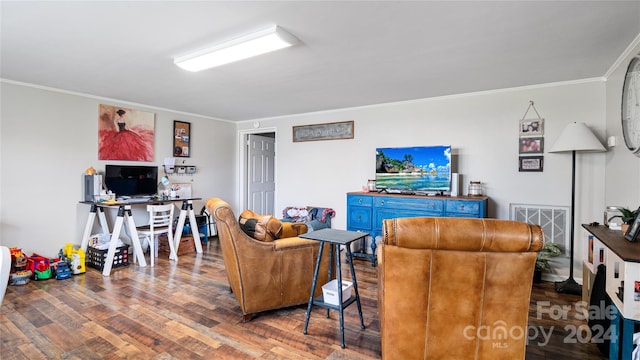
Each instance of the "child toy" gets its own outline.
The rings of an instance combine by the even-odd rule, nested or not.
[[[23,285],[28,284],[32,275],[32,272],[28,270],[24,271],[18,271],[10,274],[9,285]]]
[[[66,261],[69,266],[71,270],[72,274],[80,274],[86,272],[85,261],[85,252],[80,248],[74,249],[72,244],[68,243],[64,245],[64,249],[61,249],[59,255],[61,260]]]
[[[58,262],[54,262],[51,264],[51,268],[53,271],[53,273],[57,280],[60,280],[70,278],[72,275],[71,271],[69,268],[68,264],[64,261],[56,261]]]
[[[52,275],[50,267],[50,261],[48,258],[41,256],[37,254],[33,254],[28,260],[27,270],[32,271],[34,280],[40,280],[51,279]]]
[[[25,270],[27,265],[27,258],[20,248],[13,247],[10,248],[11,260],[11,273]]]

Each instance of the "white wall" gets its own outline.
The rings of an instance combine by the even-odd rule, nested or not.
[[[640,54],[640,44],[628,51],[629,55],[624,57],[615,71],[610,75],[606,84],[606,130],[608,135],[615,136],[617,145],[609,150],[606,155],[605,185],[606,205],[623,206],[632,209],[638,208],[640,204],[640,157],[634,155],[626,148],[622,134],[621,119],[621,99],[624,76],[632,57]]]
[[[197,166],[197,173],[192,176],[172,176],[172,181],[193,182],[193,197],[232,196],[235,192],[235,181],[231,174],[235,174],[236,160],[234,155],[235,141],[235,125],[231,123],[109,100],[76,95],[2,82],[0,86],[2,106],[0,120],[1,136],[0,245],[21,247],[28,255],[35,252],[47,256],[55,256],[65,243],[79,244],[86,220],[89,207],[78,203],[81,199],[82,187],[81,176],[88,167],[92,166],[102,172],[106,163],[161,165],[164,157],[171,157],[173,120],[191,121],[191,158],[178,158],[178,162]],[[98,107],[101,103],[118,106],[124,106],[156,113],[155,128],[155,162],[150,162],[97,161]],[[194,210],[199,211],[203,202],[195,203]]]
[[[451,144],[458,161],[458,172],[463,175],[462,187],[465,194],[469,180],[481,180],[485,185],[486,195],[490,197],[489,216],[504,219],[509,219],[509,205],[513,203],[570,206],[571,196],[571,154],[544,154],[544,172],[518,172],[518,126],[531,100],[545,121],[544,139],[547,150],[567,124],[574,121],[585,122],[604,143],[605,137],[605,82],[598,80],[589,81],[411,101],[407,102],[258,120],[261,127],[276,127],[277,191],[275,208],[279,210],[290,205],[315,205],[335,208],[337,215],[332,223],[335,228],[346,229],[346,193],[360,190],[374,175],[375,147]],[[577,162],[578,181],[576,224],[601,220],[604,203],[604,184],[605,154],[579,154]],[[292,126],[352,120],[356,123],[354,140],[317,141],[292,143]],[[250,129],[255,122],[240,123],[239,129]],[[581,262],[581,251],[576,251],[576,263]],[[531,109],[526,118],[536,117]],[[583,237],[577,236],[576,241],[581,242]]]

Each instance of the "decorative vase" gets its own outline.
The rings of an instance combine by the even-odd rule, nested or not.
[[[622,224],[621,226],[621,230],[623,234],[623,236],[627,232],[630,225],[628,224]]]

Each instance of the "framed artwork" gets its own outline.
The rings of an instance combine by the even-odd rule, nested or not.
[[[293,126],[293,142],[313,141],[324,140],[347,139],[354,139],[354,121],[345,121],[343,122],[337,122],[320,124],[297,126]]]
[[[543,172],[543,156],[532,156],[530,157],[519,157],[519,172]]]
[[[128,108],[99,104],[98,129],[98,160],[105,160],[154,161],[155,113],[136,110]]]
[[[540,136],[544,134],[544,119],[539,118],[537,119],[524,119],[520,120],[520,136]]]
[[[519,154],[542,154],[544,151],[544,137],[521,137],[519,140]]]
[[[173,157],[190,157],[190,123],[174,120],[173,143]]]
[[[640,232],[640,216],[636,216],[635,220],[634,221],[629,228],[625,234],[625,239],[629,241],[634,242],[638,239],[638,235]]]

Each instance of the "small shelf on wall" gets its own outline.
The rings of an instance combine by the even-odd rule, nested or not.
[[[163,165],[165,173],[168,175],[178,174],[179,175],[191,175],[195,174],[197,170],[196,166],[186,165]]]

